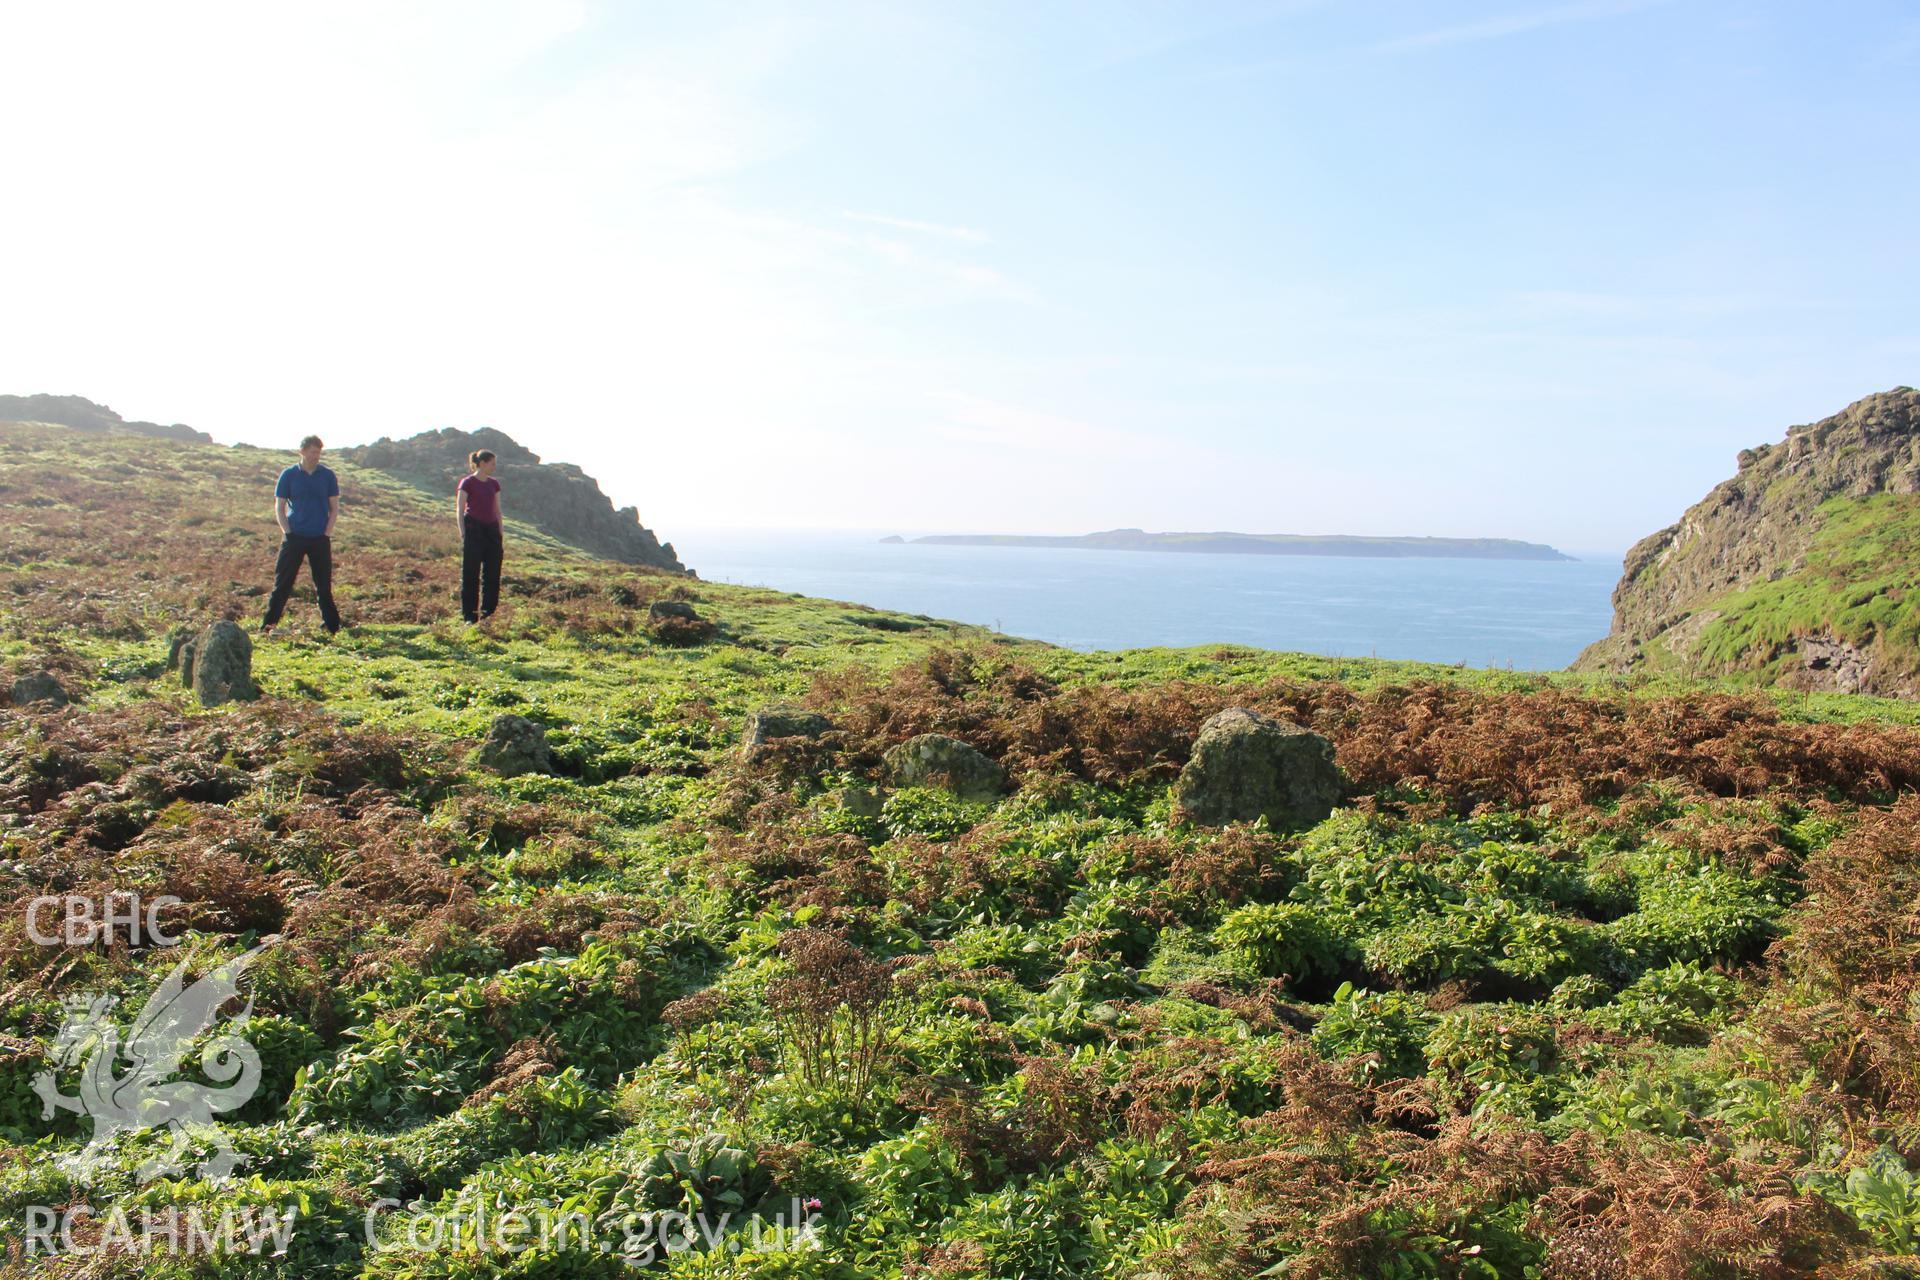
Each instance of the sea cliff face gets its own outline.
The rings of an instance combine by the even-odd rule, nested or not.
[[[344,448],[335,452],[350,461],[386,472],[425,490],[451,496],[459,478],[468,473],[467,456],[476,449],[491,449],[497,456],[507,512],[515,519],[525,519],[553,537],[588,552],[625,563],[686,572],[670,543],[664,544],[640,522],[635,507],[616,509],[595,480],[573,464],[547,463],[503,432],[488,427],[469,432],[446,427],[397,441],[384,437],[369,445]]]
[[[1613,631],[1580,655],[1575,669],[1737,675],[1792,687],[1911,696],[1920,693],[1920,455],[1920,392],[1903,387],[1864,398],[1820,422],[1790,428],[1783,442],[1740,451],[1737,474],[1720,484],[1675,523],[1642,540],[1630,550],[1614,597]]]

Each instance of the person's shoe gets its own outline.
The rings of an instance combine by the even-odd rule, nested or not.
[[[277,624],[263,623],[258,627],[257,634],[261,639],[272,638]]]

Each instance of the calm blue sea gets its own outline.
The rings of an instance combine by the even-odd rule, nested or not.
[[[708,580],[762,586],[972,623],[1080,650],[1227,643],[1344,657],[1371,656],[1522,669],[1562,668],[1610,627],[1610,592],[1621,573],[1620,554],[1587,555],[1574,562],[1303,557],[880,544],[876,533],[678,530],[672,540],[683,562]]]

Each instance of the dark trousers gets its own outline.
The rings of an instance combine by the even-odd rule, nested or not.
[[[284,536],[276,563],[274,587],[262,625],[270,627],[278,623],[289,601],[303,557],[309,564],[323,623],[329,632],[339,630],[340,620],[332,593],[332,565],[330,539],[323,535],[300,535],[289,533]]]
[[[503,553],[502,527],[498,522],[481,522],[468,515],[463,522],[463,540],[461,601],[463,618],[470,622],[491,614],[497,609]]]

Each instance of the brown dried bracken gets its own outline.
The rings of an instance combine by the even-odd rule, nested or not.
[[[783,936],[778,950],[788,963],[788,972],[767,985],[766,1004],[792,1053],[800,1078],[815,1090],[838,1089],[857,1106],[866,1105],[877,1073],[899,1030],[893,1018],[901,992],[901,964],[870,956],[843,937],[818,929],[796,929]]]

